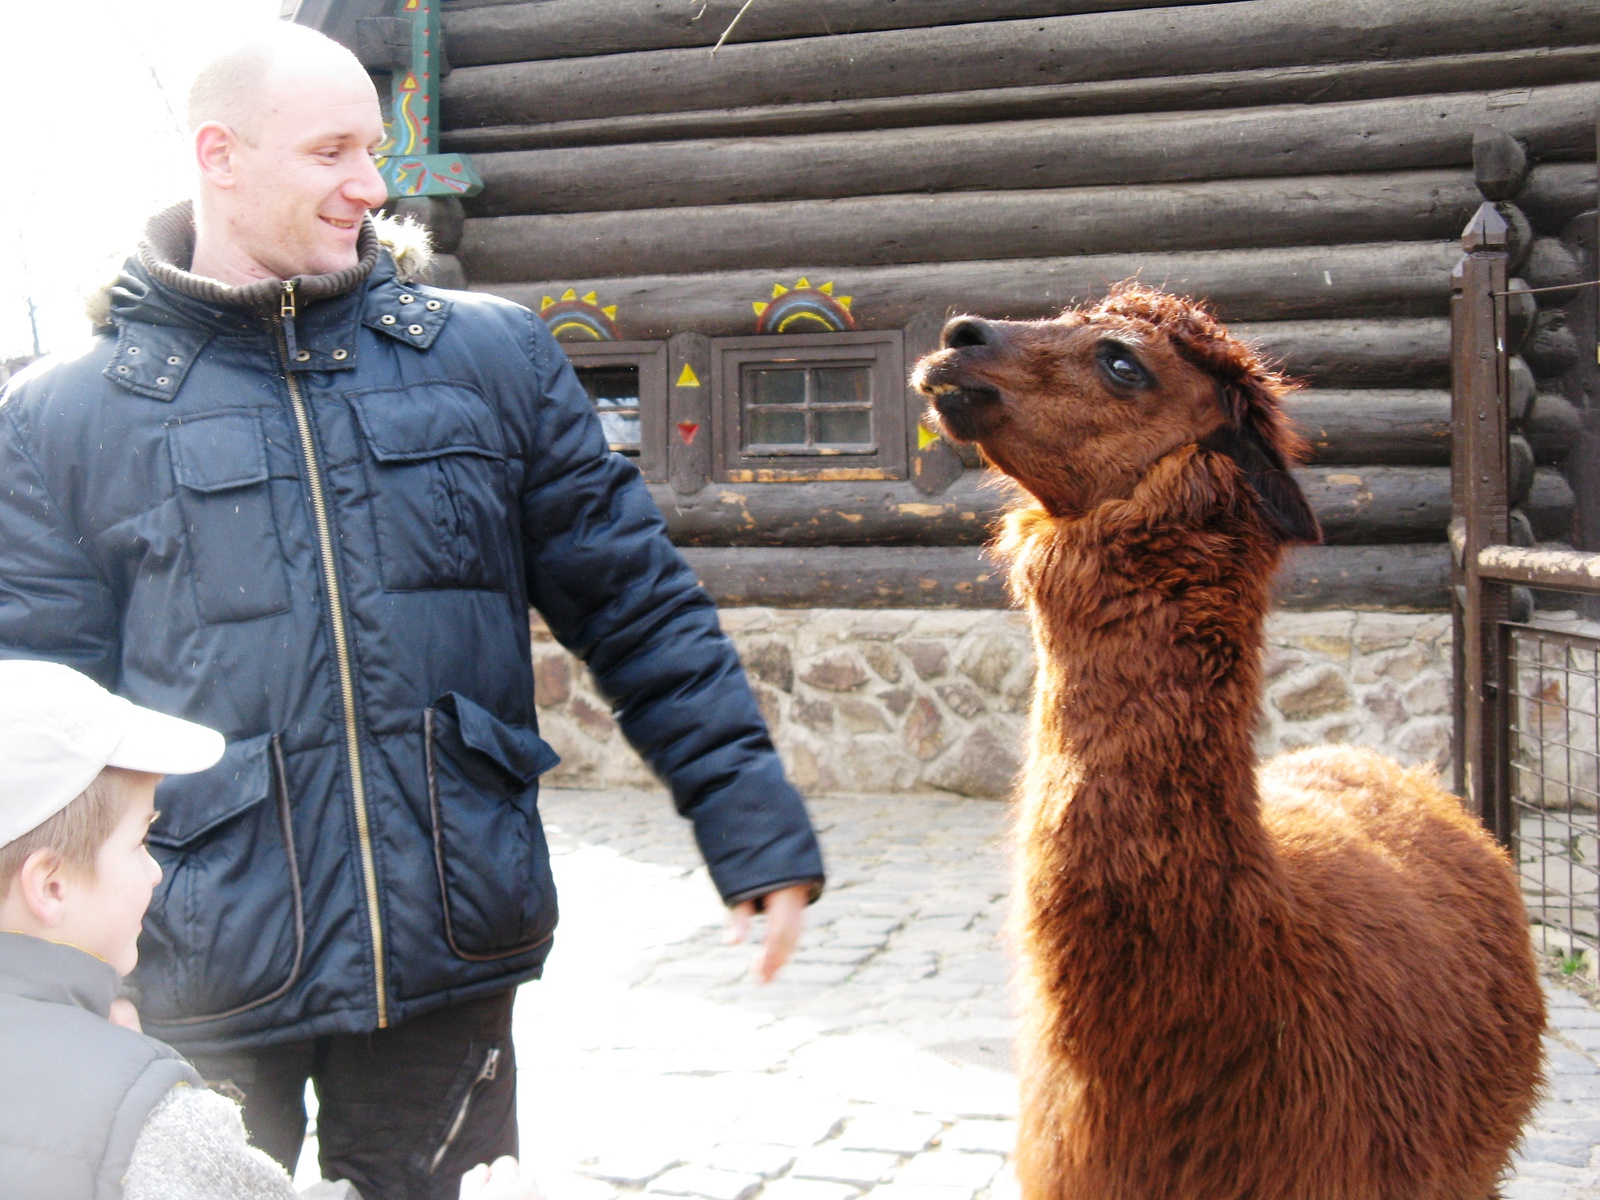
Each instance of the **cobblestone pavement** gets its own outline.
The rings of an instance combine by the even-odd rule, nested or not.
[[[1007,1163],[1016,1125],[1007,961],[999,939],[1007,881],[1003,847],[1005,807],[992,801],[928,796],[825,798],[810,802],[829,859],[830,889],[813,909],[802,946],[776,982],[762,988],[745,978],[753,949],[721,944],[722,910],[688,833],[662,794],[652,792],[547,790],[540,796],[563,904],[562,926],[543,981],[522,988],[515,1013],[523,1149],[550,1200],[622,1200],[625,1194],[722,1200],[899,1200],[1008,1200],[1016,1191]],[[1531,1128],[1506,1200],[1600,1200],[1600,1012],[1573,991],[1550,989],[1549,1095]]]

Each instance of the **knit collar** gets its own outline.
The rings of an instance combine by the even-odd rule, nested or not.
[[[80,1007],[105,1018],[109,1015],[110,1007],[120,988],[119,976],[109,964],[77,948],[17,933],[0,931],[0,995],[13,995],[21,998]]]
[[[259,312],[275,310],[280,304],[284,281],[272,277],[241,286],[232,286],[190,272],[196,237],[192,202],[185,200],[151,216],[137,251],[138,260],[155,283],[210,306]],[[355,265],[334,273],[294,276],[295,294],[298,303],[308,304],[354,291],[371,273],[379,258],[380,240],[370,216],[364,217],[357,245],[359,257]]]

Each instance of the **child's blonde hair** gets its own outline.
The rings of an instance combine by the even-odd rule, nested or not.
[[[25,861],[39,850],[47,849],[55,852],[68,867],[93,877],[97,853],[109,838],[126,811],[133,794],[129,784],[136,773],[113,767],[106,767],[93,779],[85,790],[47,820],[0,848],[0,896],[4,895]]]

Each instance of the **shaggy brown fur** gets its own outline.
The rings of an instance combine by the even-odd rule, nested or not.
[[[1406,770],[1368,750],[1330,747],[1288,754],[1258,770],[1253,748],[1269,582],[1285,544],[1318,539],[1315,520],[1287,468],[1299,447],[1278,406],[1286,385],[1197,304],[1127,284],[1099,304],[1035,323],[954,320],[914,376],[948,434],[974,442],[1033,498],[1008,515],[999,547],[1011,562],[1011,587],[1032,618],[1039,664],[1027,764],[1020,786],[1016,919],[1025,1018],[1018,1169],[1026,1200],[1476,1200],[1492,1195],[1540,1084],[1544,1008],[1520,895],[1506,856],[1426,769]]]

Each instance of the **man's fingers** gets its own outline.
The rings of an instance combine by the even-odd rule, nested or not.
[[[770,982],[791,956],[804,928],[804,915],[809,899],[809,885],[799,885],[774,891],[764,897],[765,935],[762,947],[753,968],[758,980],[763,983]]]
[[[742,943],[748,934],[750,925],[756,910],[755,901],[745,901],[733,907],[729,912],[724,933],[724,944],[735,945]]]

